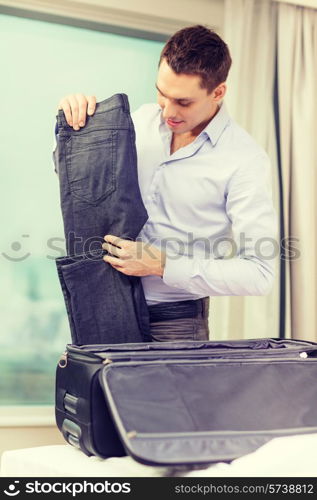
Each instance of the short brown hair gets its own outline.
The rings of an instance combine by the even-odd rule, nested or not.
[[[168,64],[175,73],[180,74],[188,74],[199,75],[201,78],[201,87],[206,88],[209,93],[221,83],[226,80],[232,62],[228,47],[218,34],[208,28],[201,25],[196,25],[184,28],[178,31],[168,40],[163,48],[160,57],[159,66],[164,58]]]

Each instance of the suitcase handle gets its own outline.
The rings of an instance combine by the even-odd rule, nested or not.
[[[68,433],[67,439],[68,443],[79,449],[81,449],[79,439],[74,437],[73,435],[69,434]]]
[[[72,414],[76,415],[77,413],[77,408],[78,398],[66,392],[64,396],[63,403],[65,410]]]
[[[68,419],[64,419],[62,426],[62,432],[65,439],[68,443],[78,448],[80,448],[81,429],[79,425],[78,425],[74,422]]]

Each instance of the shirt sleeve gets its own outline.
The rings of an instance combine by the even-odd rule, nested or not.
[[[167,251],[163,280],[167,285],[181,288],[193,293],[206,296],[225,295],[266,295],[271,291],[274,281],[275,258],[279,253],[277,238],[277,219],[272,200],[270,165],[269,159],[265,153],[261,153],[238,168],[228,183],[225,195],[225,208],[227,216],[231,223],[232,237],[222,241],[230,247],[230,255],[219,255],[219,240],[208,258],[197,257],[194,252],[189,256],[172,253]]]

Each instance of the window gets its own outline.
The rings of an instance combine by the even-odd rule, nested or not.
[[[59,187],[52,160],[55,117],[58,100],[67,93],[78,92],[97,95],[97,100],[102,100],[118,92],[125,92],[129,97],[131,111],[144,102],[152,102],[156,100],[155,82],[158,59],[163,43],[4,15],[0,15],[0,47],[7,47],[1,54],[2,77],[0,83],[2,99],[1,108],[1,150],[0,154],[1,200],[0,310],[1,323],[0,338],[0,405],[53,404],[55,370],[59,358],[70,338],[67,315],[57,275],[54,259],[65,254],[63,226],[59,200]]]

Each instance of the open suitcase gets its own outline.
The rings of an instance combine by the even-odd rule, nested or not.
[[[87,454],[105,457],[130,455],[141,463],[152,465],[206,464],[217,461],[230,461],[253,451],[274,437],[296,434],[317,432],[317,343],[298,340],[255,339],[251,340],[194,342],[177,342],[73,346],[69,344],[58,365],[56,375],[56,423],[67,441]]]

